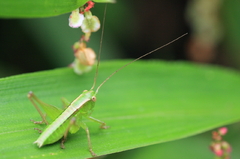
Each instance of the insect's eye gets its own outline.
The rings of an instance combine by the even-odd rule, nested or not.
[[[96,101],[96,97],[94,95],[92,98],[92,101],[96,102],[94,101]]]

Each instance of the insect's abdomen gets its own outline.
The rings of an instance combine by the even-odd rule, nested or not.
[[[43,145],[51,144],[61,139],[63,136],[66,130],[68,125],[69,125],[69,119],[67,120],[58,128],[43,142]]]
[[[69,124],[69,119],[71,116],[76,110],[76,108],[70,106],[54,121],[48,126],[34,143],[35,143],[40,147],[47,144],[53,143],[57,141],[62,137],[63,137],[64,133],[66,130]]]

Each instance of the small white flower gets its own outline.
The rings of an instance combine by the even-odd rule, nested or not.
[[[81,28],[84,33],[89,33],[98,31],[100,28],[100,23],[99,19],[95,16],[92,16],[88,18],[87,17],[85,18],[82,25],[81,24]]]
[[[79,13],[79,9],[77,9],[73,11],[72,12],[69,18],[69,26],[73,28],[77,28],[81,26],[83,22],[84,18],[84,15]]]

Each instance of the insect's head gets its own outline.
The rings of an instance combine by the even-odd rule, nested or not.
[[[95,102],[96,100],[96,94],[97,94],[94,90],[90,89],[92,90],[87,91],[89,90],[84,90],[82,94],[88,98]]]

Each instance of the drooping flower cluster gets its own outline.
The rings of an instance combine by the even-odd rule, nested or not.
[[[75,43],[73,47],[75,58],[75,59],[72,65],[71,65],[76,73],[79,74],[90,71],[92,67],[92,66],[95,62],[96,55],[92,48],[87,48],[86,44],[89,40],[92,32],[97,32],[100,28],[100,22],[98,18],[91,13],[90,9],[94,7],[94,2],[88,0],[87,4],[73,11],[72,12],[69,18],[69,26],[73,28],[81,28],[84,34],[80,39],[79,41]]]
[[[219,128],[218,131],[213,131],[212,134],[212,138],[213,140],[211,144],[210,143],[210,148],[213,153],[220,159],[230,159],[230,154],[232,150],[230,144],[227,142],[223,140],[222,136],[224,136],[227,132],[228,131],[226,127],[221,127],[223,128]]]

